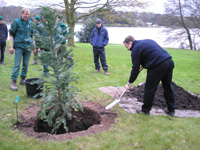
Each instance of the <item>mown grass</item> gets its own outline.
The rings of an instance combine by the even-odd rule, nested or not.
[[[16,121],[16,113],[14,101],[17,95],[19,97],[18,108],[20,112],[25,109],[30,103],[36,103],[35,99],[27,98],[25,86],[19,85],[19,79],[17,83],[19,90],[20,91],[14,92],[9,89],[11,81],[10,76],[12,70],[14,55],[9,55],[7,46],[5,57],[5,65],[0,65],[0,91],[1,101],[0,110],[0,149],[5,150],[33,150],[54,149],[65,150],[63,149],[76,150],[80,149],[87,150],[106,150],[110,149],[119,150],[130,150],[134,149],[147,150],[200,150],[200,139],[199,141],[200,130],[199,126],[200,122],[200,118],[181,118],[175,117],[171,120],[165,116],[146,116],[134,114],[130,114],[116,105],[112,110],[118,114],[115,125],[114,123],[109,131],[105,131],[88,137],[82,137],[63,142],[49,141],[44,141],[30,137],[28,137],[24,134],[13,128],[13,125]],[[92,48],[90,44],[76,43],[76,47],[73,52],[75,60],[77,62],[73,70],[79,76],[78,83],[74,83],[81,91],[82,95],[86,96],[87,100],[80,97],[80,100],[95,101],[100,103],[105,106],[110,103],[110,101],[114,99],[106,94],[99,91],[98,87],[115,86],[119,86],[123,87],[127,82],[130,74],[131,66],[131,62],[130,53],[121,45],[117,45],[109,44],[106,48],[107,63],[109,67],[110,76],[105,76],[103,72],[96,74],[92,73],[94,68]],[[196,51],[173,49],[166,49],[173,57],[175,65],[173,80],[177,85],[196,94],[200,94],[200,52]],[[36,77],[40,77],[40,72],[37,71],[38,68],[42,68],[42,65],[29,65],[28,78]],[[146,74],[146,70],[143,70],[138,77],[134,85],[145,81]],[[33,54],[31,57],[30,64],[33,62]]]

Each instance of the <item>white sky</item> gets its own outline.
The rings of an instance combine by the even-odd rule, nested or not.
[[[147,6],[149,7],[144,9],[148,12],[158,13],[162,13],[160,14],[164,13],[164,4],[163,6],[164,2],[167,2],[167,0],[146,0],[149,1],[151,5],[149,6]],[[14,5],[19,6],[19,3],[23,1],[24,0],[10,0],[6,2],[8,3],[6,4],[10,5]],[[50,0],[53,1],[55,0]]]
[[[151,8],[149,5],[149,8],[146,9],[150,12],[159,13],[164,13],[164,3],[168,1],[166,0],[152,0],[152,4]]]

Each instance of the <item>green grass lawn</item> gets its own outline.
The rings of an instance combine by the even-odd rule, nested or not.
[[[48,141],[44,141],[30,137],[26,137],[26,135],[13,128],[13,125],[16,121],[15,98],[19,96],[18,108],[20,112],[25,109],[30,103],[36,103],[35,99],[27,98],[25,86],[19,85],[19,77],[17,83],[19,89],[17,92],[9,90],[11,81],[10,76],[12,70],[14,55],[8,54],[8,45],[5,54],[5,65],[0,65],[0,94],[1,98],[0,103],[0,150],[42,150],[46,149],[59,150],[106,150],[110,149],[119,150],[131,150],[135,149],[146,150],[200,150],[200,142],[199,138],[200,132],[200,118],[181,118],[175,117],[171,120],[165,116],[147,116],[135,114],[130,114],[118,106],[115,106],[112,110],[118,114],[116,123],[112,125],[109,131],[105,131],[88,137],[82,137],[62,142]],[[100,103],[105,106],[109,104],[110,100],[114,100],[113,98],[106,94],[99,91],[98,87],[115,86],[119,86],[124,87],[128,80],[131,68],[131,60],[130,53],[121,45],[109,44],[106,48],[106,55],[110,76],[105,76],[102,71],[97,74],[93,74],[94,68],[92,46],[89,44],[76,43],[76,47],[73,52],[75,61],[77,62],[73,70],[78,76],[78,83],[74,83],[75,86],[79,88],[86,99],[80,98],[80,100],[91,101],[95,101]],[[172,55],[175,65],[173,80],[177,85],[196,94],[200,94],[200,51],[195,51],[175,49],[166,49]],[[42,65],[33,65],[29,65],[28,78],[40,77],[40,73],[37,69],[42,69]],[[133,86],[145,81],[146,70],[143,70],[138,77]],[[30,64],[33,62],[33,54],[30,60]]]

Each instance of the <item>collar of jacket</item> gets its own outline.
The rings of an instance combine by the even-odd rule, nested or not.
[[[21,18],[23,17],[20,17],[21,21],[26,22],[24,23],[29,23],[29,19],[26,20],[28,21],[25,21]]]
[[[96,28],[99,32],[103,27],[103,26],[102,24],[100,28],[99,29],[96,25]]]
[[[133,40],[132,47],[130,49],[131,52],[133,48],[137,41],[136,39],[134,42]]]

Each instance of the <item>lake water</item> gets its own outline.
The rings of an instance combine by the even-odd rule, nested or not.
[[[152,39],[156,41],[157,43],[163,47],[174,48],[179,48],[180,44],[181,43],[166,43],[165,40],[167,39],[167,35],[163,32],[166,28],[149,28],[131,27],[106,27],[108,31],[109,35],[109,43],[118,44],[123,44],[124,39],[129,35],[131,35],[137,40],[148,39]],[[80,31],[80,29],[84,26],[80,25],[76,25],[75,28],[75,32]],[[79,38],[75,37],[75,41],[78,41],[78,39]],[[10,28],[9,24],[8,26],[8,30]],[[8,39],[9,41],[9,38]]]
[[[109,37],[109,43],[119,44],[123,44],[124,39],[129,35],[131,35],[137,40],[148,39],[152,39],[156,41],[157,43],[163,47],[174,48],[179,48],[180,43],[166,43],[165,40],[167,39],[167,35],[163,32],[166,28],[149,28],[131,27],[106,27],[107,31],[108,29]],[[75,28],[75,32],[80,31],[80,30],[82,27],[82,25],[76,25]],[[78,38],[75,37],[75,41],[78,41]]]

